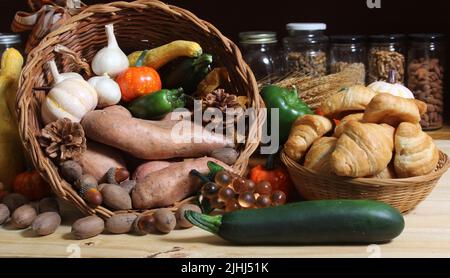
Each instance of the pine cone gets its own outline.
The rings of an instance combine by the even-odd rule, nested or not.
[[[44,148],[47,155],[51,158],[56,160],[60,163],[65,161],[79,158],[86,150],[86,140],[84,131],[81,124],[73,122],[66,118],[65,118],[49,124],[41,131],[41,135],[39,138],[40,145]]]
[[[208,108],[215,108],[220,109],[222,113],[226,112],[227,107],[228,108],[237,108],[241,107],[241,106],[236,95],[226,93],[224,89],[218,89],[204,97],[203,102],[203,109],[205,110]]]
[[[244,110],[247,99],[241,98],[241,99],[235,95],[226,93],[224,89],[217,89],[203,98],[203,108],[205,113],[211,112],[208,114],[214,115],[214,109],[218,109],[223,113],[222,118],[213,118],[210,120],[205,120],[204,118],[203,124],[217,131],[221,131],[234,132],[236,137],[236,124],[244,115]],[[232,109],[232,108],[236,109],[233,114],[226,114],[228,108]]]

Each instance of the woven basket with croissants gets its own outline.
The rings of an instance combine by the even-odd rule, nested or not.
[[[320,109],[322,115],[307,115],[299,118],[293,125],[289,139],[285,144],[282,159],[287,166],[297,188],[303,197],[310,200],[323,199],[369,199],[382,201],[392,205],[403,212],[409,211],[428,196],[440,178],[450,166],[447,156],[437,148],[430,136],[422,131],[420,124],[421,115],[426,113],[427,105],[417,100],[404,98],[385,93],[377,93],[364,86],[356,85],[335,94],[323,102]]]

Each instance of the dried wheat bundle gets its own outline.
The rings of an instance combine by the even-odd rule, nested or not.
[[[318,108],[323,100],[338,92],[343,88],[357,84],[361,84],[360,71],[356,68],[350,66],[338,73],[316,78],[305,75],[299,72],[293,72],[278,78],[273,84],[281,87],[288,88],[295,86],[298,91],[299,97],[309,105],[313,109]],[[259,83],[260,86],[264,84],[266,80],[260,80]]]

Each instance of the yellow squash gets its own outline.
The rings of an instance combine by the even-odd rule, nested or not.
[[[0,182],[3,182],[7,190],[11,189],[13,181],[16,175],[24,171],[24,159],[22,146],[18,131],[15,110],[15,101],[17,90],[19,77],[21,72],[24,60],[20,53],[13,48],[9,48],[3,54],[1,63],[0,82]]]
[[[169,62],[179,57],[190,57],[192,58],[199,57],[203,52],[201,47],[198,43],[190,41],[177,40],[165,45],[147,51],[144,60],[144,66],[150,67],[156,69],[160,68]],[[137,51],[130,54],[128,58],[130,66],[135,66],[137,61],[141,56],[143,51]]]

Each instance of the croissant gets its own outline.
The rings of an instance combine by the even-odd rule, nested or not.
[[[338,138],[341,136],[345,129],[345,126],[348,122],[353,121],[357,121],[361,122],[363,118],[364,113],[359,113],[357,114],[352,114],[345,117],[344,117],[336,127],[333,136],[337,138]]]
[[[339,176],[350,177],[364,177],[376,175],[385,169],[392,159],[394,146],[394,134],[395,130],[392,126],[362,123],[356,121],[352,121],[347,124],[344,132],[337,142],[336,148],[331,157],[331,163],[334,173]]]
[[[427,104],[419,100],[415,99],[414,100],[415,104],[418,106],[419,112],[422,117],[425,113],[426,113],[428,109]]]
[[[372,90],[364,86],[360,85],[354,85],[335,94],[324,101],[321,106],[320,109],[324,116],[336,119],[340,119],[347,112],[353,112],[364,111],[369,103],[371,102],[372,98],[376,96],[376,93]]]
[[[423,132],[419,124],[403,123],[399,125],[399,126],[395,135],[395,152],[396,152],[394,160],[395,171],[399,177],[404,178],[426,175],[432,172],[437,166],[439,159],[439,152],[432,139],[429,135]]]
[[[421,105],[420,110],[418,104],[421,103],[417,100],[413,100],[382,93],[374,97],[368,106],[364,114],[363,122],[368,123],[386,123],[396,128],[401,122],[419,123],[421,119],[421,112],[427,109]]]
[[[288,140],[285,145],[285,153],[292,159],[296,161],[300,161],[303,156],[314,142],[314,141],[318,139],[327,133],[332,130],[332,124],[330,120],[322,116],[316,115],[306,115],[298,118],[295,122],[292,127],[291,133]]]
[[[392,164],[389,164],[389,166],[383,170],[383,171],[376,175],[372,176],[368,177],[370,178],[383,179],[395,179],[397,178],[394,167]]]
[[[313,170],[320,173],[332,173],[331,162],[331,155],[335,149],[336,145],[338,139],[333,137],[322,137],[314,142],[307,154],[305,158],[304,166],[309,169]]]

